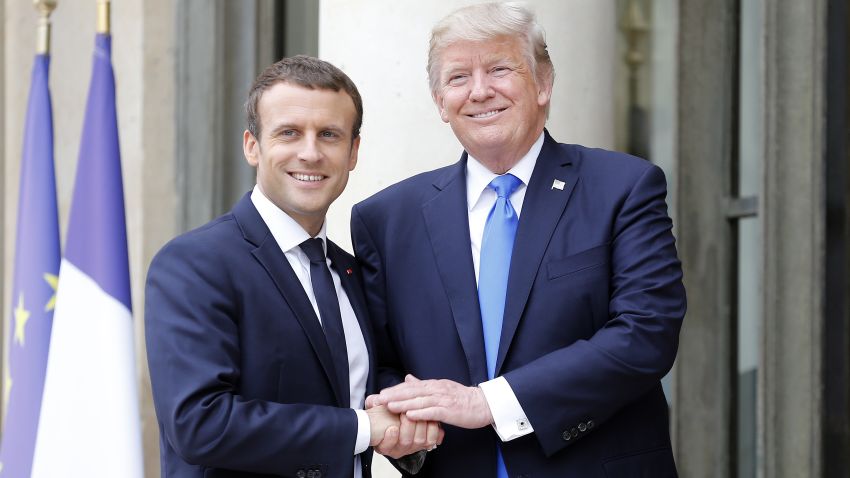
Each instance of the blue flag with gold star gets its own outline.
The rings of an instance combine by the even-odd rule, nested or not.
[[[35,56],[25,123],[21,165],[10,328],[7,345],[8,361],[3,382],[4,401],[7,405],[0,450],[0,477],[30,477],[44,384],[60,260],[60,251],[57,206],[54,169],[52,110],[48,86],[49,54],[40,54]]]

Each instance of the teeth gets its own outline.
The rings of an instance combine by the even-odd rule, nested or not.
[[[502,110],[493,110],[488,112],[472,115],[473,118],[486,118],[494,115],[500,112]]]
[[[309,182],[319,181],[323,179],[324,177],[320,175],[313,175],[298,173],[292,173],[291,175],[296,179],[302,181],[311,181]]]

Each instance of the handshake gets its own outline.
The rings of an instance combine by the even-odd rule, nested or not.
[[[481,389],[477,387],[470,387],[448,380],[420,380],[411,375],[407,375],[404,382],[366,398],[366,412],[369,417],[371,428],[370,446],[374,447],[377,452],[395,459],[423,450],[430,451],[442,443],[444,435],[441,423],[469,429],[480,428],[493,423],[493,418],[489,406]]]

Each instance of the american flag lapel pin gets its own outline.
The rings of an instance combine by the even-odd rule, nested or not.
[[[563,190],[565,186],[565,182],[557,179],[556,178],[553,182],[551,189],[553,190],[555,189],[559,190]]]

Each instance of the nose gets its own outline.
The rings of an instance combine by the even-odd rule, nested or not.
[[[484,101],[494,95],[493,90],[490,85],[488,75],[478,73],[474,73],[471,78],[471,88],[469,96],[469,100],[479,102]]]
[[[307,162],[313,162],[318,161],[321,157],[321,153],[317,139],[311,136],[307,136],[302,143],[302,146],[298,153],[298,159]]]

